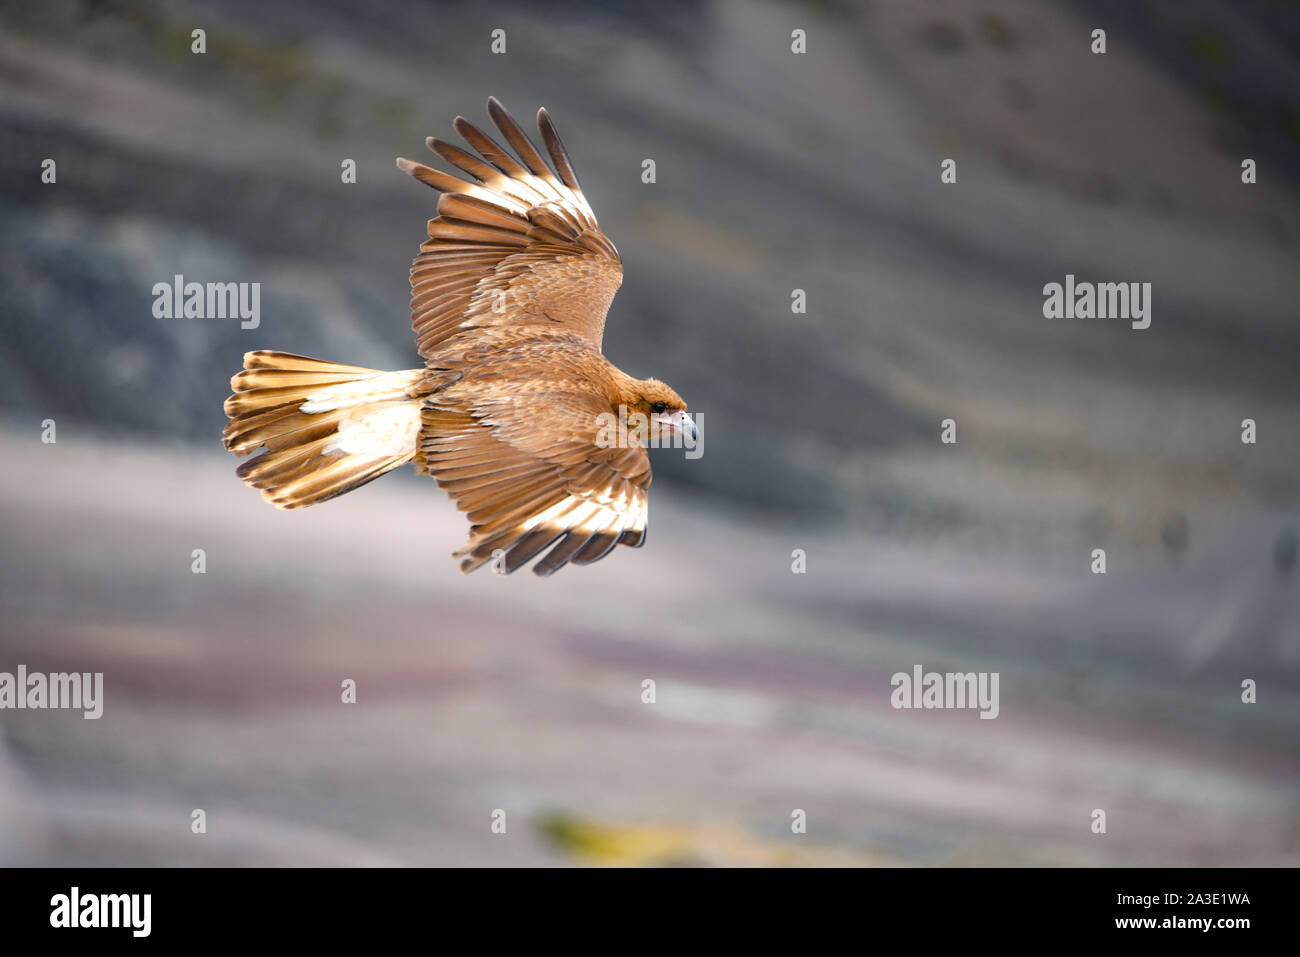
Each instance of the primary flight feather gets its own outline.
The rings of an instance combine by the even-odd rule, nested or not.
[[[491,97],[487,112],[515,155],[459,116],[454,128],[477,154],[432,137],[426,145],[461,173],[457,176],[399,157],[397,166],[441,193],[426,239],[411,266],[411,319],[424,369],[383,372],[271,351],[248,352],[226,403],[225,447],[239,455],[265,450],[241,465],[237,474],[280,509],[309,506],[348,492],[409,461],[448,492],[472,524],[467,544],[455,554],[466,573],[495,558],[499,570],[510,573],[545,552],[533,571],[547,576],[568,563],[589,565],[620,544],[639,546],[645,541],[650,463],[640,438],[675,431],[695,434],[684,400],[661,381],[635,379],[616,368],[601,353],[605,317],[623,276],[618,251],[600,229],[549,116],[542,108],[536,119],[550,165],[503,106]],[[610,417],[649,423],[650,431],[619,430],[634,441],[608,442]]]

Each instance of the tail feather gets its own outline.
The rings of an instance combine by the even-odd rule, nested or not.
[[[348,492],[413,459],[421,423],[419,399],[411,396],[409,390],[425,376],[423,370],[384,372],[272,351],[247,352],[243,370],[231,379],[232,394],[224,405],[230,420],[223,433],[225,447],[240,456],[264,447],[262,453],[240,465],[237,474],[272,504],[285,509],[305,507]]]

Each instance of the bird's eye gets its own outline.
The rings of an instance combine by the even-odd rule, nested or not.
[[[667,403],[660,401],[652,404],[651,408],[653,413],[659,414],[665,412]]]

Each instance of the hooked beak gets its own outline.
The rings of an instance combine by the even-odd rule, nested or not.
[[[695,423],[685,411],[678,411],[674,412],[654,414],[651,420],[659,431],[668,433],[679,432],[688,438],[693,442],[697,440],[698,434]]]

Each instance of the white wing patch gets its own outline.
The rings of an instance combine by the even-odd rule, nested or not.
[[[553,506],[523,522],[520,527],[521,533],[542,527],[560,532],[582,527],[597,528],[618,526],[622,529],[644,531],[647,521],[647,503],[645,495],[625,494],[616,500],[606,491],[597,501],[570,495]]]

